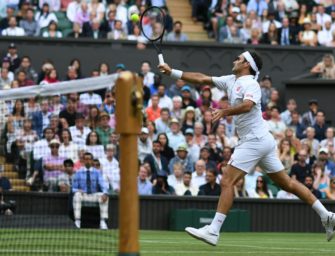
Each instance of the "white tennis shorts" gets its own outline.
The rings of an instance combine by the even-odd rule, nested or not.
[[[277,154],[277,145],[275,140],[270,133],[262,138],[256,138],[247,140],[243,140],[239,141],[239,144],[235,147],[234,152],[230,159],[228,163],[229,164],[247,173],[255,169],[256,166],[260,166],[264,172],[271,173],[278,172],[284,169],[284,167]]]

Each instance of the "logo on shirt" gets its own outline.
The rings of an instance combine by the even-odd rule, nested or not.
[[[236,89],[237,94],[241,89],[241,86],[238,86]]]
[[[249,98],[253,98],[253,95],[251,94],[246,94],[245,97]]]

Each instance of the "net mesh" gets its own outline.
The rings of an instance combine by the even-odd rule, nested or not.
[[[0,127],[1,131],[0,182],[1,199],[0,210],[0,255],[110,255],[116,251],[117,233],[114,229],[115,217],[110,214],[112,208],[110,200],[103,195],[117,193],[119,189],[118,136],[115,132],[115,100],[114,85],[118,74],[108,76],[6,90],[0,91]]]

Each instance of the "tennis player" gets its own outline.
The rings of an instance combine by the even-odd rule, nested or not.
[[[212,85],[226,92],[230,101],[230,107],[225,109],[215,109],[212,113],[212,121],[215,122],[221,118],[227,116],[235,115],[236,126],[239,142],[235,149],[221,180],[221,192],[215,216],[211,224],[198,229],[190,227],[186,227],[185,231],[192,236],[209,244],[214,246],[218,243],[221,226],[224,222],[233,202],[233,185],[258,165],[266,172],[272,180],[284,190],[294,194],[307,203],[317,212],[326,231],[326,237],[329,242],[334,236],[335,214],[328,211],[314,195],[302,184],[287,175],[282,164],[277,155],[276,150],[277,145],[273,137],[270,133],[261,112],[261,91],[257,79],[262,66],[262,59],[257,53],[246,51],[239,55],[233,62],[232,75],[217,77],[211,77],[200,73],[186,72],[174,69],[165,64],[158,66],[161,72],[175,79],[180,79],[196,85]]]

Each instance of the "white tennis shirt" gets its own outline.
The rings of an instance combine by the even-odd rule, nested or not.
[[[242,140],[257,138],[260,138],[270,133],[269,132],[268,125],[262,116],[261,105],[261,91],[260,86],[256,80],[254,80],[252,75],[248,75],[240,77],[237,80],[235,75],[227,75],[229,76],[212,77],[213,84],[219,89],[226,92],[231,106],[235,106],[241,104],[245,100],[252,100],[255,104],[249,112],[235,116],[235,121],[237,133],[238,137]]]

